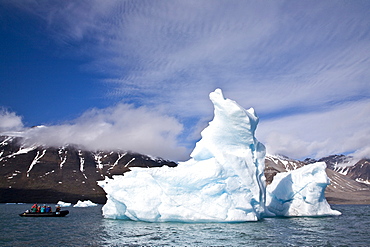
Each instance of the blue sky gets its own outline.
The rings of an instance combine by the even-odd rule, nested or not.
[[[359,157],[370,157],[370,1],[120,1],[108,0],[70,1],[0,0],[0,131],[5,132],[24,129],[36,125],[44,125],[48,127],[26,131],[30,139],[50,145],[62,145],[66,143],[76,143],[92,149],[125,149],[176,160],[186,160],[199,137],[201,131],[213,117],[213,108],[207,95],[218,87],[223,90],[225,97],[235,100],[245,108],[253,107],[260,118],[256,136],[266,146],[269,153],[280,153],[293,158],[320,157],[332,154],[349,153]]]

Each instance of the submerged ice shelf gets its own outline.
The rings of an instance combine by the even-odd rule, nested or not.
[[[174,221],[189,222],[233,222],[256,221],[266,216],[282,215],[275,208],[288,207],[293,209],[284,216],[295,215],[307,215],[325,212],[325,215],[336,215],[338,211],[331,211],[330,206],[321,201],[326,201],[321,190],[312,191],[308,189],[307,194],[311,193],[309,202],[320,202],[313,205],[309,210],[303,209],[302,213],[294,214],[290,212],[302,210],[296,206],[303,197],[294,197],[295,202],[281,206],[276,203],[284,200],[275,195],[284,194],[284,185],[276,185],[273,190],[267,190],[270,203],[266,204],[266,191],[264,171],[265,147],[255,137],[255,132],[258,122],[258,118],[252,108],[245,110],[234,101],[224,98],[220,89],[210,93],[210,98],[214,105],[214,118],[202,132],[202,138],[196,145],[188,161],[179,163],[175,168],[166,167],[145,169],[141,168],[133,168],[123,176],[115,176],[111,179],[107,178],[103,181],[99,181],[99,185],[107,192],[107,202],[103,207],[103,214],[105,218],[122,219],[155,222]],[[325,170],[324,173],[318,172],[311,176],[326,177]],[[294,180],[289,180],[299,187],[303,185]],[[325,189],[326,185],[318,183],[320,188]],[[278,180],[288,184],[287,179]]]

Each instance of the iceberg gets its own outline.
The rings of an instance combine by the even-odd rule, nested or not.
[[[58,201],[57,204],[58,205],[61,207],[70,207],[71,205],[71,203],[64,202],[62,201]]]
[[[267,186],[266,205],[269,211],[273,213],[277,216],[283,216],[287,217],[296,216],[318,216],[341,215],[339,211],[331,209],[325,198],[324,193],[327,186],[330,182],[325,172],[326,166],[325,162],[318,162],[313,164],[307,165],[292,171],[276,174],[271,184]]]
[[[89,200],[81,201],[80,200],[72,207],[93,207],[99,205],[95,203],[94,203]]]
[[[284,194],[286,190],[285,186],[294,187],[283,179],[280,187],[278,181],[276,187],[269,185],[269,207],[266,207],[266,186],[264,173],[265,163],[266,147],[255,138],[255,133],[259,119],[256,115],[253,108],[246,110],[235,102],[229,99],[225,99],[220,88],[209,94],[214,107],[214,118],[201,133],[201,139],[196,145],[188,161],[180,162],[177,167],[143,168],[129,168],[132,170],[122,175],[117,175],[98,182],[107,194],[107,201],[102,209],[103,217],[114,219],[128,219],[137,221],[158,222],[174,221],[179,222],[236,222],[257,221],[264,217],[279,216],[281,212],[272,213],[269,209],[275,210],[272,197],[277,198],[280,192]],[[314,203],[312,210],[303,210],[304,213],[323,213],[319,210],[313,210],[316,207],[326,207],[322,200],[323,194],[317,193],[311,193],[309,187],[306,194],[312,196],[306,201]],[[304,185],[295,180],[291,181],[304,190]],[[297,202],[306,198],[296,198]],[[323,177],[323,173],[314,173],[318,175]],[[311,177],[307,176],[306,182]],[[315,195],[321,197],[315,199]],[[302,170],[295,173],[300,174]],[[298,206],[296,209],[301,212]]]
[[[107,201],[102,210],[104,217],[116,219],[127,219],[154,222],[172,221],[189,222],[233,222],[256,221],[260,219],[265,211],[265,184],[264,169],[265,147],[254,136],[258,121],[253,109],[245,110],[234,101],[224,98],[221,90],[217,89],[209,95],[214,105],[214,118],[202,132],[202,137],[191,154],[191,159],[185,162],[181,162],[174,168],[167,167],[144,169],[146,168],[133,168],[123,176],[113,176],[97,183],[107,192]]]

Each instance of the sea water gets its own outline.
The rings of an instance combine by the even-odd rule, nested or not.
[[[69,207],[70,212],[68,216],[60,218],[33,218],[21,217],[17,215],[30,208],[32,204],[0,204],[0,246],[370,246],[369,232],[370,218],[370,205],[332,205],[332,208],[342,212],[342,216],[325,217],[266,218],[258,222],[236,223],[155,223],[137,222],[125,220],[112,220],[103,218],[101,212],[102,204],[96,207],[80,208]]]

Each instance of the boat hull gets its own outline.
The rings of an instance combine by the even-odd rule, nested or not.
[[[30,212],[28,213],[25,212],[21,214],[19,214],[19,216],[24,217],[63,217],[70,213],[69,212],[68,210],[63,210],[59,212],[43,213],[34,213]]]

